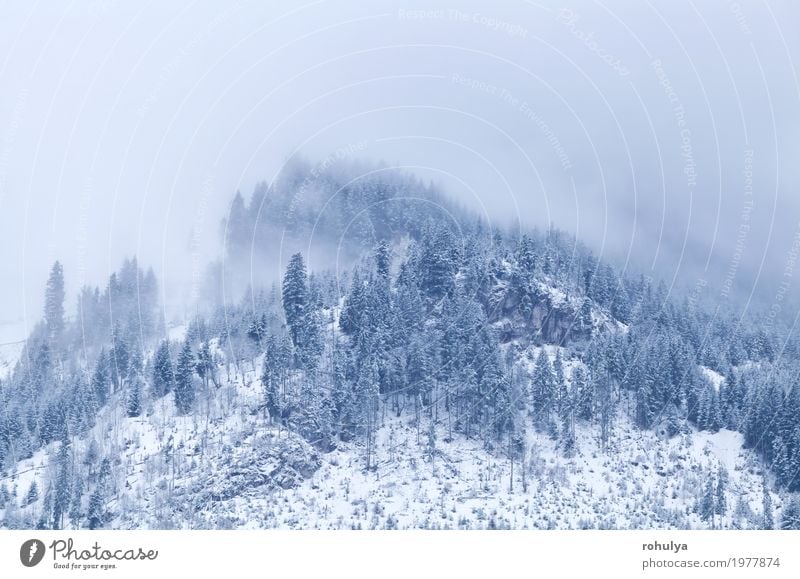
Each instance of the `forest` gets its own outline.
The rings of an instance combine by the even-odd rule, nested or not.
[[[435,465],[449,445],[470,444],[511,471],[504,485],[536,502],[537,471],[531,440],[546,440],[564,462],[597,452],[600,457],[617,454],[621,432],[642,431],[659,444],[701,434],[739,433],[747,456],[754,457],[761,504],[736,505],[729,471],[720,465],[700,475],[700,487],[687,509],[707,527],[737,528],[735,509],[747,511],[748,528],[800,529],[800,343],[785,324],[742,313],[720,300],[675,293],[655,276],[620,271],[570,234],[555,228],[495,227],[408,173],[382,166],[338,168],[300,163],[288,167],[273,184],[260,184],[248,200],[237,193],[222,226],[224,259],[209,266],[205,299],[177,330],[161,307],[157,277],[132,256],[100,287],[84,287],[76,297],[65,295],[65,269],[56,261],[44,289],[44,314],[31,333],[13,371],[0,378],[0,527],[53,529],[137,527],[136,512],[157,501],[160,515],[140,524],[149,527],[197,527],[195,496],[218,502],[256,488],[260,497],[304,484],[337,449],[351,452],[353,471],[390,477],[392,423],[403,420],[423,462]],[[240,487],[221,492],[211,476],[221,455],[208,450],[215,444],[235,451],[232,426],[223,419],[238,414],[260,458],[279,465],[256,484],[244,473]],[[125,428],[149,420],[155,423],[153,440],[136,442]],[[127,478],[134,462],[155,481],[145,489]],[[123,463],[120,452],[138,444],[137,461]],[[658,518],[665,527],[688,525],[685,510],[680,519]],[[170,430],[191,423],[190,436]],[[638,499],[648,509],[649,494]]]

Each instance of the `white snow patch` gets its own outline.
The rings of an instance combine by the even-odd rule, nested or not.
[[[709,368],[704,366],[699,366],[702,373],[709,381],[715,389],[716,391],[720,390],[721,385],[725,383],[726,379],[724,376],[713,370]]]

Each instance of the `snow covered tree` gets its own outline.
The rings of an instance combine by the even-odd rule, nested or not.
[[[208,340],[204,340],[200,345],[197,355],[196,370],[197,374],[203,381],[205,388],[208,388],[210,381],[216,383],[216,378],[215,374],[216,366],[213,358]]]
[[[134,377],[128,387],[128,393],[126,401],[126,410],[128,417],[137,417],[141,415],[142,409],[142,385],[141,381],[138,377]]]
[[[376,247],[374,252],[375,256],[375,260],[376,272],[379,279],[388,280],[390,272],[391,256],[391,250],[386,241],[381,241]]]
[[[38,501],[39,497],[39,493],[38,486],[36,480],[33,480],[26,495],[24,503],[25,506],[34,504]]]
[[[170,349],[170,345],[168,340],[164,340],[159,345],[154,355],[152,381],[153,397],[159,398],[173,391],[175,379],[173,366]]]
[[[771,493],[768,486],[766,476],[762,481],[762,528],[765,530],[770,530],[774,529],[774,517]]]
[[[786,500],[781,516],[780,528],[783,530],[800,530],[800,495],[795,494]]]
[[[706,479],[699,507],[699,514],[702,520],[712,523],[710,528],[715,529],[716,499],[716,490],[713,476],[709,475]]]
[[[118,326],[112,333],[112,347],[110,351],[110,373],[115,392],[119,391],[128,377],[130,366],[130,353],[128,341]]]
[[[719,517],[720,527],[722,527],[724,518],[727,513],[728,505],[726,497],[726,491],[729,480],[729,476],[725,467],[720,465],[717,472],[717,478],[715,492],[715,514]]]
[[[551,417],[551,412],[553,409],[555,394],[555,379],[552,367],[547,354],[543,347],[539,353],[535,363],[531,378],[532,396],[532,409],[535,423],[539,429],[545,429],[550,427]]]
[[[64,317],[64,302],[65,296],[63,266],[57,260],[51,269],[46,286],[45,295],[45,321],[47,328],[49,337],[52,343],[58,344],[63,334],[65,322]]]
[[[571,378],[573,395],[574,411],[577,417],[583,420],[591,420],[594,415],[594,393],[592,389],[592,383],[583,365],[578,365],[573,369]]]
[[[80,476],[76,475],[74,478],[71,488],[72,492],[69,511],[69,517],[72,528],[78,529],[84,516],[82,510],[83,484],[84,482]]]
[[[300,252],[291,256],[282,284],[282,293],[283,305],[286,319],[293,342],[296,347],[303,342],[304,321],[309,305],[308,300],[307,275],[304,261]]]
[[[720,465],[716,471],[708,474],[699,506],[698,511],[702,520],[706,521],[710,521],[712,530],[716,528],[717,517],[719,517],[719,526],[722,527],[724,517],[727,512],[727,501],[725,492],[728,484],[729,476],[725,468]]]
[[[308,288],[308,280],[305,264],[301,253],[296,253],[291,257],[283,280],[282,289],[283,306],[290,335],[300,364],[306,368],[313,369],[321,349],[321,340],[314,305],[310,303]]]
[[[105,522],[105,512],[103,495],[100,487],[98,487],[90,494],[87,517],[90,531],[102,528]]]
[[[186,414],[190,412],[193,406],[195,399],[194,368],[194,357],[190,343],[187,339],[184,343],[178,357],[175,374],[175,402],[177,410],[181,414]]]
[[[63,529],[63,519],[69,508],[71,496],[70,447],[67,440],[61,440],[56,460],[57,470],[55,486],[55,490],[53,498],[53,523],[55,529]]]
[[[281,339],[273,335],[268,335],[266,339],[266,350],[263,363],[262,376],[262,382],[265,392],[265,403],[271,422],[274,423],[282,417],[282,411],[284,407],[287,383],[291,367],[292,353],[292,345],[288,339]]]
[[[95,399],[99,407],[104,406],[108,400],[110,384],[110,369],[109,358],[106,353],[105,349],[101,349],[96,362],[91,384],[95,394]]]

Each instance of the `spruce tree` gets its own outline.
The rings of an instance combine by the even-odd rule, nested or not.
[[[39,498],[39,494],[38,485],[35,479],[31,484],[25,498],[24,504],[25,506],[34,504]]]
[[[141,415],[142,409],[142,389],[141,380],[137,377],[135,377],[130,384],[126,404],[126,410],[128,417],[137,417]]]
[[[71,496],[71,488],[70,483],[71,479],[70,466],[70,448],[68,440],[61,440],[56,462],[57,466],[56,476],[55,491],[53,499],[53,520],[54,528],[59,529],[63,529],[63,519],[69,508]]]
[[[542,348],[539,353],[534,367],[531,379],[532,385],[532,405],[534,420],[538,428],[543,429],[550,426],[551,416],[555,394],[555,379],[550,361],[544,348]]]
[[[768,486],[766,476],[762,481],[762,528],[765,530],[770,530],[774,529],[774,520],[772,500],[771,493]]]
[[[63,268],[60,262],[56,261],[51,269],[46,286],[45,295],[45,321],[50,339],[54,344],[58,344],[62,336],[64,328],[64,304],[65,294]]]
[[[305,264],[301,254],[297,253],[291,256],[282,284],[282,296],[284,312],[291,337],[296,348],[303,346],[303,335],[305,319],[309,306],[308,299],[307,276]]]
[[[800,495],[795,494],[787,498],[782,512],[780,528],[783,530],[800,530]]]
[[[312,369],[316,366],[317,358],[321,351],[321,341],[319,325],[314,304],[310,302],[308,286],[308,278],[304,261],[301,253],[296,253],[290,259],[282,285],[282,297],[285,316],[299,364],[307,369]]]
[[[173,366],[170,349],[170,344],[168,340],[164,340],[159,345],[154,357],[153,366],[152,388],[154,397],[159,398],[173,391],[175,379]]]
[[[105,515],[104,512],[104,503],[101,489],[99,486],[90,494],[87,517],[90,530],[95,530],[101,528],[104,524]]]
[[[97,359],[92,379],[91,385],[94,391],[96,401],[99,407],[104,406],[108,400],[110,381],[110,371],[109,358],[105,349],[101,349]]]
[[[699,513],[702,520],[706,521],[710,521],[712,530],[715,528],[716,500],[716,491],[713,476],[709,475],[706,480],[699,508]]]
[[[722,529],[724,516],[727,514],[728,503],[726,497],[726,490],[728,485],[729,477],[727,470],[722,466],[720,466],[717,473],[717,478],[715,492],[715,514],[719,516],[719,525]]]
[[[188,414],[191,410],[195,399],[194,370],[194,358],[190,342],[186,340],[179,354],[176,367],[175,378],[175,402],[177,410],[181,414]]]

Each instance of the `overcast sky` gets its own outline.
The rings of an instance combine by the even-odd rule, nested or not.
[[[248,195],[257,181],[272,179],[286,159],[300,151],[312,159],[352,155],[410,167],[495,220],[558,225],[573,232],[604,256],[690,287],[706,283],[717,292],[748,296],[759,273],[759,293],[776,297],[786,269],[793,273],[793,241],[800,233],[800,51],[798,2],[660,1],[348,2],[12,2],[0,6],[0,321],[40,319],[43,283],[53,259],[64,262],[71,307],[82,283],[102,284],[124,257],[137,254],[143,264],[153,266],[173,302],[186,296],[186,279],[219,252],[219,224],[236,189]]]

